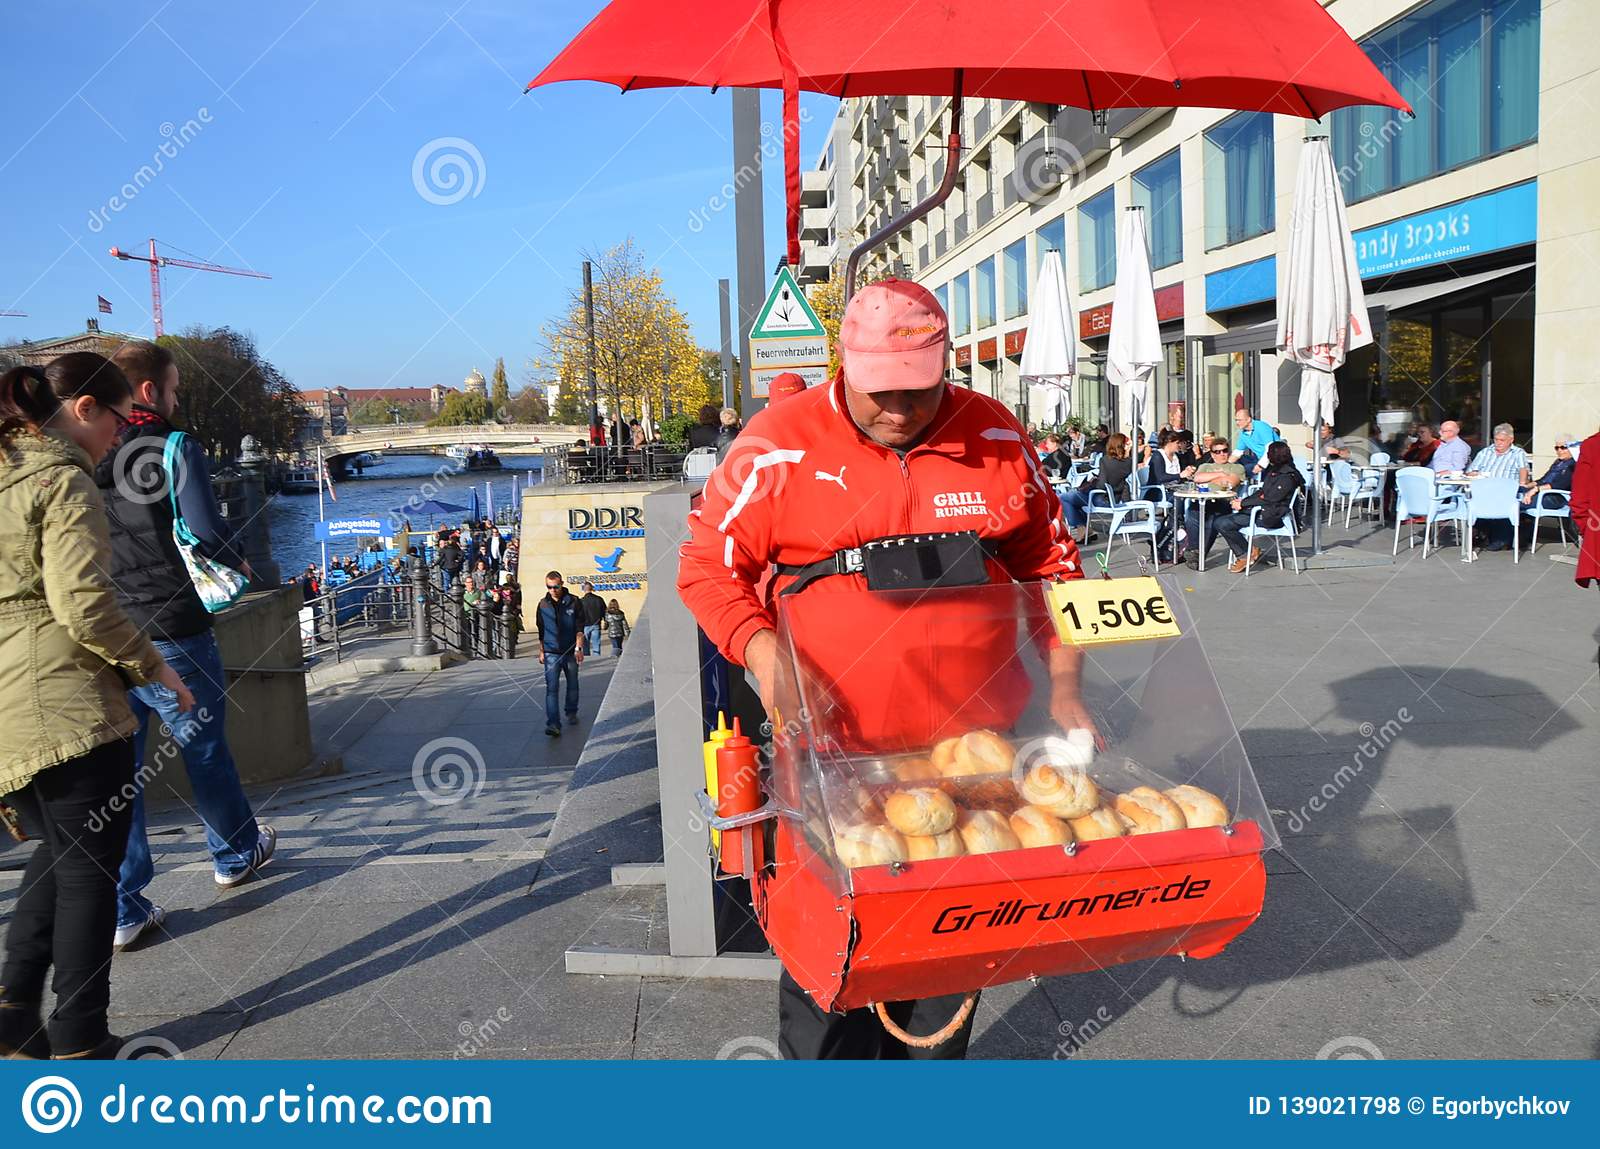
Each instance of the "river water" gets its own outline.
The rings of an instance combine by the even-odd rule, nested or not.
[[[511,505],[513,475],[519,489],[539,481],[539,455],[502,455],[501,471],[456,472],[457,463],[442,456],[386,456],[379,466],[367,469],[364,475],[335,482],[336,502],[323,495],[325,516],[329,519],[385,517],[415,496],[468,507],[474,488],[485,516],[490,512],[486,483],[492,487],[493,507],[498,513]],[[285,579],[303,570],[309,562],[321,562],[322,545],[314,537],[315,524],[320,520],[317,493],[280,493],[272,498],[267,511],[273,554]],[[329,542],[329,556],[348,553],[355,548],[349,539]],[[436,518],[431,526],[459,525],[465,512]],[[414,530],[427,530],[431,522],[426,514],[409,514]]]

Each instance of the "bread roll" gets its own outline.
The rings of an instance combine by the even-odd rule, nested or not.
[[[932,780],[941,777],[941,772],[928,757],[913,757],[898,763],[893,767],[893,776],[901,782],[910,782]]]
[[[957,821],[957,828],[968,853],[977,854],[1017,849],[1021,848],[1021,843],[1010,827],[1005,817],[992,810],[963,811]]]
[[[954,736],[943,740],[934,745],[930,752],[930,760],[935,768],[942,774],[950,774],[956,748],[961,740],[961,736]]]
[[[1074,835],[1066,823],[1041,807],[1030,805],[1021,808],[1010,816],[1009,825],[1024,848],[1043,846],[1064,846],[1074,841]]]
[[[1076,728],[1063,735],[1046,737],[1037,744],[1037,752],[1029,755],[1029,765],[1040,763],[1051,765],[1063,770],[1085,770],[1092,764],[1095,756],[1094,736],[1091,730]]]
[[[1229,812],[1223,802],[1214,794],[1201,788],[1186,784],[1173,787],[1165,791],[1166,796],[1179,806],[1189,828],[1221,827],[1229,823]]]
[[[955,824],[956,808],[950,797],[941,791],[929,788],[915,788],[897,792],[889,796],[884,803],[885,816],[892,827],[904,835],[934,836],[948,831]]]
[[[1080,770],[1060,770],[1048,765],[1038,765],[1029,770],[1017,787],[1024,800],[1060,818],[1070,819],[1089,814],[1100,802],[1099,790],[1092,778]]]
[[[1125,820],[1131,834],[1155,833],[1186,828],[1186,822],[1182,811],[1172,799],[1149,786],[1141,786],[1114,797],[1114,809]]]
[[[1069,827],[1078,841],[1083,842],[1113,838],[1124,836],[1126,832],[1122,821],[1111,807],[1101,804],[1083,816],[1067,820]]]
[[[1009,741],[993,731],[980,730],[970,732],[962,738],[954,753],[955,775],[972,775],[1010,772],[1015,758],[1015,750]]]
[[[900,834],[886,826],[865,823],[841,827],[834,832],[835,851],[841,864],[850,869],[907,860],[905,844]]]
[[[956,830],[952,829],[935,836],[920,836],[908,835],[903,838],[909,860],[913,862],[941,858],[957,857],[967,853],[961,836]]]

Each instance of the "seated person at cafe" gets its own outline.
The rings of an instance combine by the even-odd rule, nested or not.
[[[1149,458],[1146,482],[1149,487],[1167,487],[1191,478],[1195,470],[1194,462],[1185,462],[1185,449],[1189,449],[1188,459],[1192,460],[1192,433],[1185,431],[1165,428],[1158,433],[1156,450]],[[1157,539],[1157,550],[1164,548],[1172,538],[1174,524],[1170,515],[1163,523]]]
[[[1053,433],[1047,433],[1042,437],[1037,446],[1041,461],[1048,474],[1063,476],[1070,472],[1072,457],[1059,436]]]
[[[1414,425],[1411,440],[1400,455],[1400,462],[1416,466],[1428,466],[1440,444],[1430,423],[1418,423]]]
[[[1217,516],[1215,532],[1226,540],[1234,557],[1228,568],[1231,573],[1242,573],[1261,558],[1259,547],[1247,546],[1243,532],[1250,522],[1252,509],[1260,507],[1257,527],[1271,530],[1293,521],[1291,514],[1293,496],[1305,486],[1305,480],[1294,463],[1292,453],[1287,443],[1280,440],[1269,445],[1262,475],[1262,488],[1254,494],[1232,501],[1232,513]]]
[[[1515,430],[1510,423],[1502,423],[1495,426],[1491,443],[1478,451],[1466,469],[1468,477],[1507,477],[1515,480],[1520,489],[1529,486],[1530,468],[1526,453],[1514,443]],[[1482,520],[1478,527],[1484,539],[1484,549],[1491,551],[1503,551],[1511,548],[1513,525],[1507,520]]]
[[[1081,427],[1073,427],[1069,429],[1067,438],[1064,444],[1071,458],[1078,459],[1087,458],[1091,452],[1091,444],[1088,436]]]
[[[1446,420],[1439,425],[1439,441],[1428,464],[1436,474],[1451,474],[1465,471],[1471,456],[1470,447],[1460,435],[1460,426],[1456,421]]]
[[[1245,483],[1245,471],[1241,464],[1228,462],[1229,446],[1225,439],[1214,438],[1209,449],[1209,460],[1198,463],[1191,480],[1198,485],[1205,485],[1214,490],[1237,490]],[[1199,518],[1201,507],[1200,500],[1185,500],[1184,521],[1187,540],[1191,545],[1183,560],[1192,567],[1198,567],[1199,555],[1208,554],[1215,537],[1215,523],[1222,500],[1212,502],[1205,508],[1207,512],[1204,539],[1200,538]]]
[[[1567,504],[1567,500],[1548,493],[1554,491],[1571,492],[1576,463],[1572,450],[1575,440],[1567,433],[1557,433],[1554,444],[1555,461],[1534,483],[1524,487],[1521,493],[1521,501],[1524,506],[1532,507],[1537,499],[1541,508],[1558,509]],[[1532,546],[1537,521],[1524,514],[1519,530],[1525,546]]]
[[[1090,491],[1110,489],[1113,503],[1121,503],[1128,498],[1127,482],[1132,471],[1132,461],[1129,457],[1129,442],[1126,434],[1111,434],[1106,443],[1097,474],[1087,479],[1077,488],[1066,491],[1061,500],[1069,528],[1086,527]],[[1083,540],[1086,544],[1095,538],[1094,533],[1085,530]]]
[[[1331,424],[1323,423],[1321,427],[1322,456],[1325,461],[1330,461],[1336,459],[1351,460],[1351,455],[1350,449],[1341,438],[1335,435]],[[1312,447],[1312,443],[1308,440],[1305,445],[1309,451]]]

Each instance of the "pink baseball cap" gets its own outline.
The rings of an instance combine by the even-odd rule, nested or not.
[[[842,318],[839,337],[843,372],[847,384],[855,391],[866,393],[895,390],[924,389],[937,385],[944,378],[949,343],[947,317],[935,297],[923,287],[908,280],[886,279],[861,288],[851,299]]]

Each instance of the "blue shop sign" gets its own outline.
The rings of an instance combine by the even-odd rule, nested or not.
[[[1277,289],[1276,256],[1269,256],[1264,258],[1209,274],[1205,278],[1205,304],[1207,312],[1219,312],[1275,298]]]
[[[314,537],[318,541],[331,541],[337,539],[365,536],[388,537],[393,533],[384,520],[376,518],[357,518],[351,519],[323,521],[316,524]]]
[[[1535,242],[1537,201],[1536,181],[1530,181],[1355,232],[1353,236],[1361,276],[1366,279]]]

